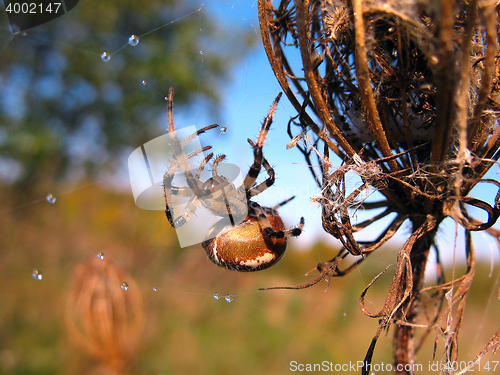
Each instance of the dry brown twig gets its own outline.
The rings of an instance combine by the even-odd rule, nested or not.
[[[289,122],[290,146],[300,148],[322,192],[314,198],[322,207],[323,229],[342,242],[343,248],[331,261],[318,263],[319,278],[295,289],[312,286],[324,278],[329,286],[331,277],[346,275],[352,268],[338,269],[348,253],[359,257],[356,266],[394,235],[406,219],[411,223],[412,232],[398,254],[395,273],[383,308],[377,313],[370,313],[364,306],[364,295],[375,279],[362,294],[360,302],[365,314],[381,319],[364,361],[370,364],[379,335],[383,329],[394,326],[394,364],[403,366],[415,362],[414,335],[415,330],[427,325],[427,331],[441,329],[445,344],[444,361],[456,361],[459,336],[465,302],[474,274],[475,259],[471,231],[486,231],[498,238],[498,231],[492,228],[500,215],[500,193],[490,202],[467,196],[477,183],[489,184],[500,192],[500,182],[483,177],[500,156],[500,103],[498,1],[330,0],[259,0],[259,14],[263,43],[272,68],[285,93],[300,115]],[[466,232],[467,273],[446,282],[434,239],[440,224],[447,216],[453,218]],[[396,218],[372,243],[357,242],[353,235],[391,213],[396,213]],[[424,272],[431,246],[436,247],[438,279],[434,289],[422,289]],[[367,210],[384,207],[385,211],[358,225],[350,224],[353,205],[361,205]],[[387,198],[380,202],[365,202],[358,200],[367,188],[375,188]],[[441,301],[426,325],[419,324],[425,304],[436,299]],[[346,172],[355,172],[363,182],[350,192],[346,188]],[[470,217],[467,210],[471,206],[481,209],[489,216],[484,223]],[[486,353],[499,345],[498,331],[475,360],[479,361]],[[330,151],[345,161],[340,167],[333,167],[330,160]],[[292,55],[298,48],[302,66],[292,67]],[[312,163],[312,153],[318,154],[318,163]],[[298,134],[293,132],[292,124],[300,126]],[[427,292],[433,292],[427,301]]]

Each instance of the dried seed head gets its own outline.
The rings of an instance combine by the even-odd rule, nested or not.
[[[144,314],[141,294],[133,279],[110,259],[106,258],[100,259],[94,257],[91,261],[78,265],[73,272],[71,288],[67,297],[66,320],[66,325],[69,331],[70,339],[83,348],[91,355],[104,363],[110,368],[117,372],[122,371],[130,361],[134,354],[138,338],[143,328]],[[127,284],[127,288],[123,288],[123,284]]]
[[[330,38],[335,41],[342,41],[352,37],[353,30],[351,20],[351,12],[345,1],[339,0],[321,0],[322,9],[322,17],[325,37]]]

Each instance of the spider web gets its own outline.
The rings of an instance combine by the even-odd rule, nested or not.
[[[213,144],[216,153],[223,153],[244,172],[254,159],[246,138],[254,139],[272,101],[280,90],[259,43],[231,70],[232,82],[207,93],[200,90],[206,77],[208,54],[217,52],[220,45],[208,39],[209,33],[200,15],[214,16],[227,33],[245,27],[258,41],[257,5],[217,1],[176,11],[176,16],[139,33],[134,29],[123,35],[112,31],[91,33],[96,47],[81,49],[77,30],[70,29],[65,43],[44,33],[43,26],[13,35],[3,13],[0,59],[19,43],[35,43],[39,48],[52,50],[54,67],[60,63],[60,51],[71,50],[75,56],[90,62],[87,68],[105,74],[123,74],[125,82],[151,102],[164,104],[164,113],[150,113],[146,106],[137,108],[143,119],[156,124],[156,132],[143,132],[141,123],[137,123],[138,141],[123,148],[90,182],[84,179],[84,164],[106,158],[108,153],[100,139],[102,135],[91,119],[78,130],[67,136],[68,152],[77,161],[64,181],[47,181],[44,195],[27,195],[23,201],[12,204],[8,194],[1,198],[0,213],[3,242],[1,271],[3,308],[0,347],[0,372],[8,373],[48,371],[63,374],[104,371],[85,354],[70,346],[59,353],[67,339],[63,318],[67,294],[76,268],[91,261],[111,261],[125,273],[116,286],[123,293],[140,290],[146,318],[131,373],[238,373],[243,365],[247,373],[288,373],[294,364],[343,364],[358,360],[367,343],[354,339],[351,327],[373,333],[378,323],[362,316],[357,305],[358,294],[373,276],[366,267],[347,279],[334,280],[326,295],[321,287],[302,292],[257,292],[259,287],[300,284],[316,275],[303,276],[316,262],[333,256],[331,247],[340,245],[321,231],[320,210],[308,201],[319,190],[310,176],[300,153],[296,150],[284,151],[289,140],[285,135],[286,123],[296,114],[284,99],[280,104],[264,148],[264,155],[275,168],[277,175],[276,185],[257,196],[260,204],[272,206],[292,196],[297,198],[280,210],[288,227],[297,224],[300,217],[305,216],[305,233],[298,239],[294,239],[282,265],[261,273],[239,274],[218,268],[207,260],[200,246],[179,250],[174,232],[161,212],[141,210],[134,205],[126,163],[129,154],[143,143],[164,134],[166,126],[166,97],[169,89],[160,84],[161,70],[171,68],[157,64],[157,70],[142,72],[139,65],[147,56],[147,48],[159,42],[153,37],[188,19],[199,19],[199,32],[203,43],[200,48],[188,51],[187,55],[198,63],[198,70],[193,72],[200,85],[192,91],[199,94],[193,104],[175,106],[175,125],[201,127],[216,122],[228,130],[201,136],[201,144]],[[38,82],[37,87],[27,87],[25,65],[34,69],[37,65],[36,55],[20,60],[17,70],[0,72],[0,81],[3,87],[2,110],[14,121],[27,112],[36,112],[39,107],[37,96],[49,97],[59,90],[55,81]],[[0,175],[5,192],[15,184],[23,168],[15,159],[16,149],[0,157]],[[487,326],[498,309],[493,301],[479,316],[481,322],[470,351],[475,353],[489,331],[480,336],[481,328]],[[107,105],[112,106],[121,94],[111,84],[103,94]],[[166,54],[175,54],[183,45],[165,38],[162,45]],[[370,269],[381,270],[388,259],[375,257],[365,262]],[[92,89],[82,84],[73,101],[92,97]],[[391,362],[389,339],[380,360]],[[134,53],[131,66],[123,66],[125,53]],[[80,11],[89,11],[96,3],[80,2]],[[0,128],[1,146],[10,134]],[[44,133],[25,142],[43,142]],[[375,296],[372,301],[374,310],[383,300]],[[114,14],[102,17],[122,17],[118,5]],[[441,247],[447,246],[448,234],[443,234]],[[222,93],[221,103],[217,103],[216,90]],[[53,126],[63,132],[63,127],[56,122]],[[66,359],[75,356],[76,366]],[[78,107],[69,98],[66,105]],[[358,221],[365,219],[360,211]],[[498,278],[498,269],[491,275]]]

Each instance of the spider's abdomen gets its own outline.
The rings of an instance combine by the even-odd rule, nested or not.
[[[281,259],[286,249],[287,243],[287,238],[271,238],[265,235],[256,217],[248,216],[243,222],[235,226],[226,226],[212,239],[204,241],[202,244],[209,258],[217,265],[236,271],[255,271],[264,269],[273,265]],[[267,216],[273,230],[278,231],[284,231],[284,225],[280,217],[276,213]],[[262,208],[269,212],[271,209]]]

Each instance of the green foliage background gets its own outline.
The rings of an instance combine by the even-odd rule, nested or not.
[[[315,364],[325,361],[341,364],[362,360],[377,326],[377,320],[364,316],[359,307],[359,295],[368,282],[389,262],[393,262],[397,249],[386,248],[346,277],[333,279],[327,292],[323,281],[314,288],[298,291],[257,291],[261,287],[301,284],[315,276],[299,276],[314,267],[318,260],[333,255],[334,249],[319,242],[306,252],[290,247],[283,261],[272,269],[256,273],[235,273],[217,267],[210,262],[199,245],[180,250],[174,233],[160,212],[138,210],[129,194],[121,194],[90,184],[70,194],[59,196],[54,205],[43,201],[24,208],[12,207],[9,198],[13,192],[8,188],[1,189],[0,242],[0,278],[2,307],[0,311],[0,374],[109,374],[108,370],[73,343],[64,324],[65,305],[72,273],[77,265],[96,257],[99,252],[116,261],[135,281],[143,296],[146,322],[133,362],[125,374],[290,374],[290,361]],[[489,277],[489,264],[480,264],[465,316],[475,324],[466,324],[462,333],[461,350],[464,360],[471,360],[494,332],[500,311],[496,298],[496,288],[490,280],[498,279],[498,269]],[[381,308],[390,283],[390,275],[384,275],[367,294],[367,304],[374,312]],[[378,342],[374,363],[392,363],[391,334]],[[425,366],[431,358],[435,331],[432,331],[419,357]],[[232,303],[212,298],[215,292],[235,295]],[[45,276],[40,282],[30,277],[33,268],[40,268]],[[497,355],[488,355],[485,360],[497,360]]]
[[[170,86],[176,86],[175,104],[187,103],[200,105],[200,98],[210,98],[211,109],[217,111],[221,87],[229,78],[231,69],[257,41],[256,36],[243,26],[228,33],[223,30],[214,16],[204,11],[202,5],[195,1],[163,1],[153,0],[147,2],[104,0],[97,2],[82,2],[62,18],[13,36],[4,11],[0,31],[3,48],[0,60],[1,83],[0,88],[0,124],[1,128],[0,157],[21,166],[22,172],[14,181],[19,189],[29,193],[40,186],[44,188],[78,170],[84,175],[96,176],[99,172],[116,167],[115,162],[125,146],[141,144],[157,136],[167,106],[160,93],[166,94]],[[94,144],[85,154],[74,147],[86,139]],[[126,43],[132,34],[142,36],[137,46],[131,47]],[[99,58],[104,50],[111,55],[111,60],[105,63]],[[141,86],[144,79],[148,86]]]

